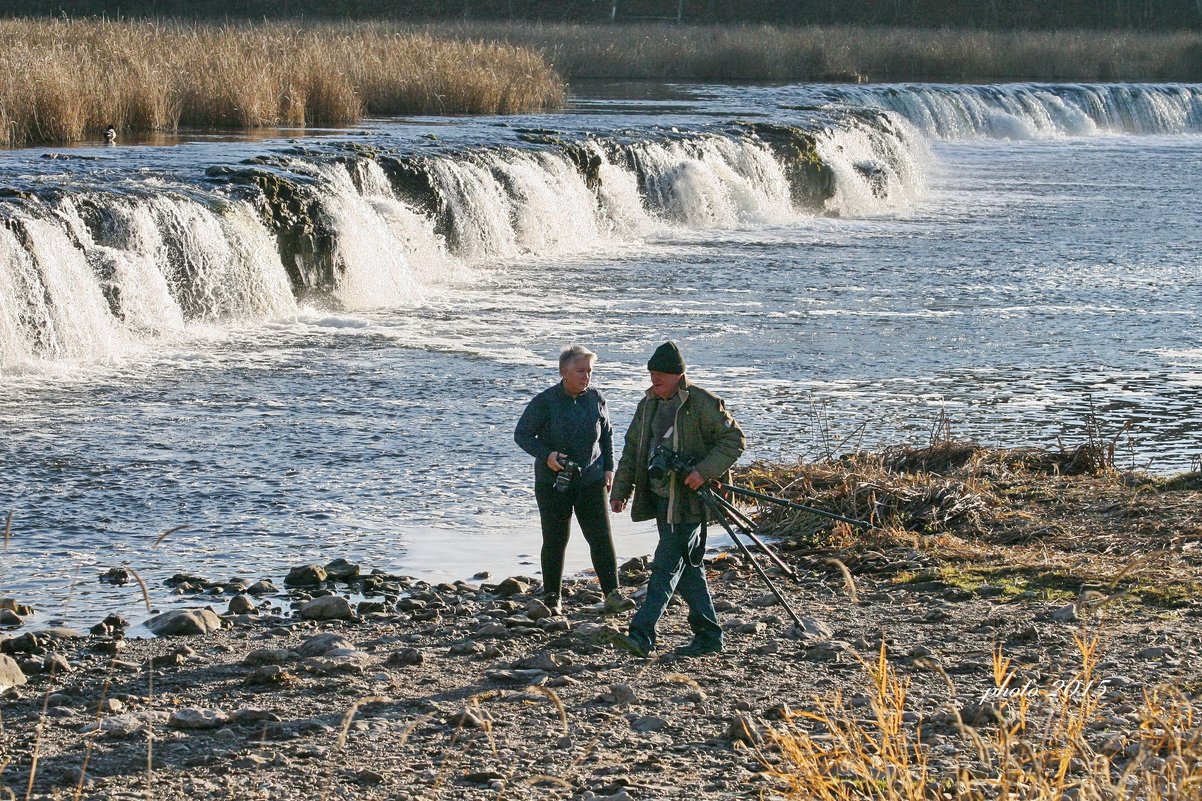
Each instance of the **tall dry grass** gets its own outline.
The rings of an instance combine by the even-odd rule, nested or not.
[[[862,661],[867,680],[867,710],[849,707],[841,696],[815,699],[812,711],[794,713],[785,724],[768,730],[768,741],[779,750],[780,760],[766,760],[771,773],[787,788],[786,797],[811,801],[941,801],[952,798],[968,801],[1062,801],[1066,799],[1166,801],[1197,797],[1202,780],[1202,736],[1198,729],[1198,707],[1179,690],[1167,686],[1146,690],[1138,714],[1138,731],[1119,733],[1111,728],[1126,699],[1111,697],[1098,681],[1099,638],[1081,633],[1076,637],[1081,666],[1071,678],[1047,690],[1021,686],[1011,659],[996,649],[993,660],[993,686],[978,703],[962,708],[953,679],[935,663],[926,666],[940,674],[950,695],[941,712],[928,712],[927,721],[947,720],[943,746],[954,750],[950,759],[945,751],[940,765],[921,726],[908,722],[916,706],[909,681],[899,675],[882,648],[877,659]]]
[[[845,26],[807,27],[678,25],[651,23],[634,25],[581,25],[521,23],[443,24],[426,28],[444,35],[470,38],[484,36],[540,51],[566,78],[702,80],[731,81],[803,81],[846,80],[861,76],[873,81],[1202,81],[1202,34],[1197,32],[924,30]]]
[[[452,41],[383,24],[320,24],[209,25],[181,23],[48,20],[0,20],[0,145],[14,146],[98,139],[105,126],[112,124],[122,133],[173,130],[181,126],[249,128],[280,125],[349,125],[366,114],[435,113],[514,114],[560,106],[564,99],[563,83],[540,55],[514,46],[467,39]]]

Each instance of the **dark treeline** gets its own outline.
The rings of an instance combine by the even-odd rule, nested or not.
[[[1025,29],[1126,29],[1171,30],[1202,28],[1202,0],[8,0],[0,6],[0,16],[137,17],[169,17],[218,20],[248,20],[302,18],[322,19],[463,20],[512,19],[554,22],[665,19],[693,23],[766,23],[790,25],[875,25],[932,28]]]

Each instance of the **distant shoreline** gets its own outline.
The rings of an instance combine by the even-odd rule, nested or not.
[[[837,26],[808,27],[684,25],[657,23],[618,25],[582,25],[493,22],[489,23],[434,23],[421,30],[454,38],[495,40],[540,52],[566,80],[599,79],[740,82],[999,82],[1022,81],[1073,82],[1202,82],[1202,34],[1196,32],[1070,31],[1029,31],[937,30],[879,27]]]

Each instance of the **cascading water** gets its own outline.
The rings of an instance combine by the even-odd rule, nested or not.
[[[896,112],[929,136],[943,139],[994,138],[1025,139],[1094,135],[1100,132],[1140,134],[1175,134],[1202,130],[1202,87],[1195,85],[1068,85],[1017,84],[981,86],[931,85],[829,87],[815,91],[824,100],[853,108],[879,108]]]

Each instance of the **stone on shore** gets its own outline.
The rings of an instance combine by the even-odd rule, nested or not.
[[[26,676],[16,661],[7,655],[0,654],[0,693],[14,687],[24,685],[27,681]]]
[[[321,656],[338,649],[353,650],[355,646],[341,635],[334,633],[324,633],[313,636],[296,648],[297,655],[307,658]]]
[[[327,573],[323,567],[316,565],[305,565],[291,568],[284,581],[286,587],[305,587],[318,586],[327,579]]]
[[[360,576],[360,566],[352,563],[343,558],[338,558],[327,564],[324,568],[327,580],[345,582],[352,581]]]
[[[353,618],[353,612],[348,601],[343,596],[331,595],[317,598],[304,604],[300,609],[301,617],[311,620],[347,620]]]
[[[196,708],[189,707],[176,710],[172,714],[167,724],[174,728],[199,730],[219,728],[228,722],[229,716],[221,710]]]
[[[220,619],[210,608],[201,609],[183,609],[166,612],[148,619],[145,624],[150,631],[159,636],[190,636],[201,635],[220,630],[222,624]]]

